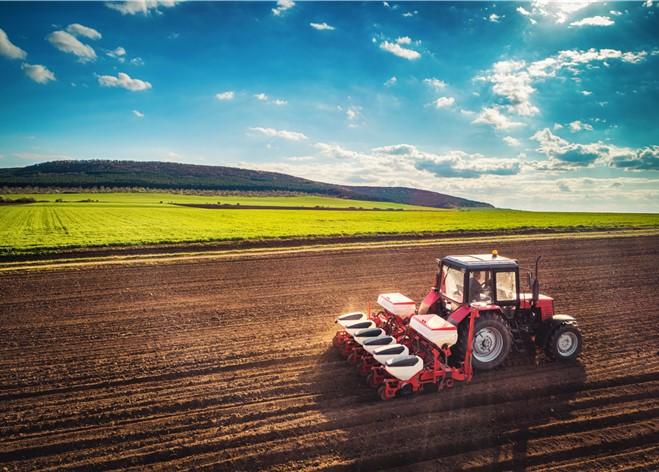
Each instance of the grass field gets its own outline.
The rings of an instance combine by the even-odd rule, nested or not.
[[[0,254],[37,252],[81,247],[277,238],[294,238],[404,233],[436,233],[462,231],[488,231],[536,228],[541,229],[610,229],[659,227],[659,214],[560,213],[501,210],[439,210],[388,203],[355,201],[318,197],[258,197],[200,196],[146,193],[98,193],[88,194],[8,195],[9,198],[30,197],[47,201],[33,204],[0,206]],[[222,203],[260,205],[384,208],[401,208],[409,211],[386,212],[309,210],[224,210],[181,207],[168,203]],[[80,202],[89,198],[100,202]]]
[[[208,196],[173,193],[127,193],[69,193],[47,194],[15,194],[5,195],[6,199],[33,198],[39,201],[55,202],[59,199],[67,204],[82,203],[89,203],[82,200],[94,200],[96,205],[115,205],[146,206],[151,205],[160,206],[164,204],[179,203],[210,204],[236,204],[270,206],[293,206],[345,208],[353,207],[369,209],[378,208],[383,209],[432,210],[432,208],[387,202],[374,202],[317,196],[293,196],[289,197],[271,196],[213,195]]]

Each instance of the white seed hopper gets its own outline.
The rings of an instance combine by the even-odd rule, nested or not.
[[[410,327],[421,335],[426,339],[441,348],[446,345],[450,347],[456,343],[458,339],[458,334],[457,327],[437,315],[432,314],[430,315],[417,315],[412,317],[410,321]]]
[[[385,369],[388,373],[402,381],[407,381],[423,369],[423,361],[419,356],[413,355],[401,355],[385,361]]]
[[[378,348],[373,351],[373,356],[375,360],[381,364],[385,364],[387,360],[403,355],[408,355],[409,351],[408,347],[401,344],[390,344],[390,345],[383,347]]]
[[[361,321],[365,321],[368,319],[367,315],[361,312],[352,312],[341,315],[337,318],[335,322],[339,324],[344,328],[351,324],[353,324]]]
[[[402,318],[408,318],[416,313],[416,306],[415,302],[406,296],[400,293],[386,293],[378,295],[377,303],[390,313],[394,314]]]

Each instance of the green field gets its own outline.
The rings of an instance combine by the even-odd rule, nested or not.
[[[439,210],[391,203],[354,201],[321,197],[273,197],[201,196],[149,193],[94,193],[90,194],[5,195],[9,198],[32,197],[46,202],[18,205],[0,205],[0,254],[39,252],[80,247],[279,238],[302,238],[324,236],[345,236],[401,233],[408,234],[526,229],[596,229],[659,228],[659,214],[570,213],[528,212],[505,210]],[[382,208],[398,208],[404,211],[261,210],[202,209],[176,206],[169,203],[222,203],[252,205],[306,206]],[[89,199],[99,202],[80,202]]]
[[[174,203],[221,204],[236,204],[270,206],[292,206],[346,208],[352,207],[369,209],[376,208],[384,209],[435,210],[431,208],[388,202],[374,202],[317,196],[294,196],[290,197],[272,196],[214,195],[207,196],[178,193],[159,193],[155,192],[133,193],[70,193],[48,194],[14,194],[4,195],[5,198],[13,199],[22,198],[33,198],[39,201],[45,201],[53,203],[57,200],[63,200],[62,204],[91,203],[82,200],[94,200],[93,204],[106,206],[110,205],[147,206],[153,205],[158,206]]]

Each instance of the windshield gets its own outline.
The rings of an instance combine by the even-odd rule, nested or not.
[[[496,282],[497,300],[502,301],[509,301],[516,300],[517,296],[516,277],[515,272],[511,271],[509,272],[500,272],[496,273]]]
[[[458,269],[453,268],[443,264],[442,271],[441,294],[454,301],[462,303],[463,301],[464,287],[464,272]]]
[[[469,299],[470,303],[492,303],[492,275],[491,271],[473,271],[470,273],[469,284]]]

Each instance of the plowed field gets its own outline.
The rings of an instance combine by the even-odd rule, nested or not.
[[[544,256],[541,268],[542,292],[556,297],[558,311],[577,315],[586,341],[580,364],[547,363],[542,355],[516,354],[503,369],[476,376],[472,385],[458,384],[449,391],[382,402],[330,348],[336,314],[363,307],[380,292],[400,291],[419,301],[433,281],[434,259],[445,254],[489,252],[493,244],[475,243],[401,248],[279,254],[147,265],[135,264],[0,274],[0,469],[150,469],[279,470],[345,469],[462,470],[514,469],[538,470],[657,470],[659,466],[659,236],[598,239],[510,241],[496,245],[501,254],[519,258],[528,267],[537,253]]]

